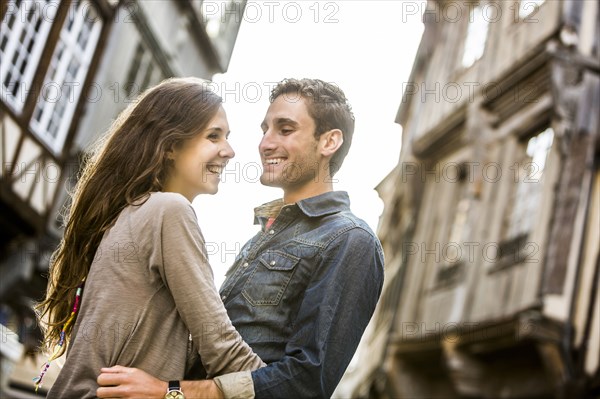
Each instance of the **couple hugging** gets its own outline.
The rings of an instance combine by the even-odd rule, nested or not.
[[[262,229],[243,246],[218,293],[206,253],[205,242],[191,203],[198,194],[216,194],[224,166],[235,154],[228,141],[229,127],[221,99],[197,78],[172,78],[149,89],[118,117],[87,160],[68,209],[63,240],[52,258],[47,296],[37,308],[45,328],[45,345],[55,351],[38,379],[39,384],[52,359],[66,353],[65,363],[48,396],[52,398],[329,398],[338,384],[375,309],[383,284],[383,253],[379,241],[367,225],[350,211],[348,194],[334,190],[330,179],[338,170],[350,148],[354,127],[354,116],[343,92],[336,86],[317,79],[286,79],[272,89],[270,104],[261,126],[263,135],[258,147],[263,167],[261,184],[283,189],[283,198],[255,208],[255,221]],[[127,256],[115,256],[114,245],[127,246]]]

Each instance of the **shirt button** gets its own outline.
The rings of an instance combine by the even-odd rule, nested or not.
[[[226,300],[227,296],[226,295],[222,295],[221,297],[222,301]]]
[[[271,235],[272,235],[276,232],[274,230],[270,230],[269,233]]]
[[[285,210],[286,212],[290,212],[290,208],[286,208]]]
[[[247,262],[246,261],[243,265],[243,267],[248,267],[249,263]]]
[[[276,263],[276,261],[271,261],[270,264],[272,266],[274,266]]]

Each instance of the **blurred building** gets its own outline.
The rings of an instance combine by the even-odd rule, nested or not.
[[[600,148],[599,7],[597,1],[428,1],[423,17],[425,30],[396,119],[404,128],[399,164],[377,188],[386,205],[378,228],[386,256],[386,280],[379,306],[360,347],[355,367],[349,368],[335,395],[342,398],[438,398],[465,397],[488,398],[575,398],[600,396],[600,297],[599,293],[600,201]]]
[[[29,390],[40,362],[35,353],[40,337],[31,305],[44,296],[49,260],[61,237],[61,210],[68,198],[67,192],[78,172],[80,156],[87,146],[107,129],[113,119],[141,91],[165,78],[175,76],[195,76],[207,79],[227,69],[243,14],[246,1],[140,0],[10,0],[1,4],[0,58],[1,101],[0,107],[0,322],[2,327],[3,385],[0,389],[0,398],[17,396],[16,389]],[[9,358],[19,358],[19,353],[25,353],[24,363],[15,367],[30,367],[22,379],[16,371],[9,383],[6,378],[12,367]]]

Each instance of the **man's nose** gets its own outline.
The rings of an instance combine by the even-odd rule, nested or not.
[[[259,149],[260,153],[264,153],[266,151],[272,150],[276,148],[276,141],[274,137],[274,134],[270,131],[266,131],[268,132],[265,132],[259,144]]]

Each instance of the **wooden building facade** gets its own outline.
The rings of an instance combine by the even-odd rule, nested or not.
[[[425,30],[396,121],[404,127],[399,164],[377,188],[386,206],[378,229],[386,256],[386,282],[378,308],[359,349],[357,367],[347,372],[337,392],[338,397],[373,398],[547,398],[595,397],[600,391],[600,146],[599,7],[597,1],[428,1],[423,17]]]

